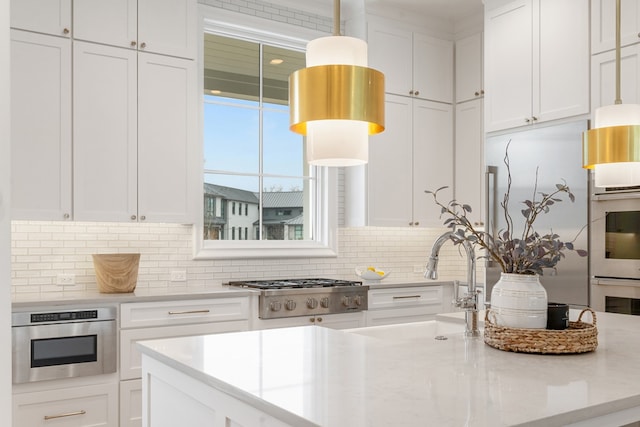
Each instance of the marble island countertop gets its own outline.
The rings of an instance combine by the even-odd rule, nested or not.
[[[615,419],[610,425],[621,425],[640,418],[640,366],[637,362],[640,351],[640,317],[598,312],[599,346],[595,352],[575,355],[537,355],[505,352],[486,346],[481,338],[465,338],[460,323],[436,321],[386,327],[384,334],[378,334],[371,328],[347,331],[338,331],[315,326],[149,341],[140,344],[141,351],[149,357],[293,425],[300,426],[362,427],[411,426],[559,426],[563,425],[604,426],[608,420]],[[435,335],[444,335],[447,340],[435,340]]]

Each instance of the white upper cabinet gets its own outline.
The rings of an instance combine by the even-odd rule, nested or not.
[[[462,102],[478,98],[484,95],[483,76],[482,41],[482,33],[478,33],[459,40],[455,41],[455,85],[456,89],[455,94],[456,102]]]
[[[456,104],[455,139],[455,198],[458,202],[467,204],[471,206],[472,212],[467,215],[474,226],[480,226],[484,225],[485,202],[484,198],[485,190],[485,183],[483,167],[484,161],[484,143],[482,123],[482,99],[476,99],[468,102]]]
[[[195,107],[196,70],[194,61],[133,51],[90,43],[76,42],[74,48],[74,205],[75,220],[137,221],[193,223],[195,218],[196,165],[194,161],[195,151],[196,114]]]
[[[74,38],[144,51],[192,59],[196,58],[197,40],[197,0],[83,0],[74,2]]]
[[[137,217],[137,98],[137,52],[90,43],[74,42],[74,219],[82,221],[132,221]]]
[[[591,89],[592,97],[592,113],[599,107],[614,104],[616,96],[615,91],[615,51],[608,51],[592,56],[592,85]],[[640,44],[637,44],[621,48],[620,75],[620,95],[623,103],[640,103]]]
[[[440,195],[447,201],[451,199],[453,184],[453,117],[451,105],[388,94],[386,98],[386,118],[387,126],[384,133],[371,137],[369,152],[368,177],[368,199],[369,225],[378,226],[440,226],[440,211],[425,190],[434,190],[442,186],[450,187]]]
[[[71,40],[17,30],[11,30],[11,116],[12,218],[27,220],[59,220],[70,219],[72,215],[71,178],[72,144],[71,133]]]
[[[485,13],[485,130],[489,132],[589,113],[589,5],[588,0],[517,0]]]
[[[198,145],[197,112],[197,72],[195,62],[176,58],[140,53],[138,59],[138,207],[142,220],[157,222],[171,222],[194,223],[196,219],[197,197],[202,197],[202,191],[198,184],[202,165],[196,161]]]
[[[593,54],[615,49],[615,22],[616,0],[591,0],[591,50]],[[621,0],[621,46],[626,46],[640,42],[640,2],[637,0]]]
[[[11,0],[10,6],[11,10],[10,25],[14,28],[43,33],[58,36],[70,37],[71,33],[71,0]]]
[[[385,74],[385,92],[394,94],[451,103],[453,99],[453,42],[435,38],[396,27],[389,23],[370,22],[368,26],[368,40],[369,66],[379,70]]]

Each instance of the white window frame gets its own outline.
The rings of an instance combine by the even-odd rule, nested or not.
[[[197,220],[194,226],[194,259],[280,258],[325,257],[337,257],[338,191],[338,177],[337,168],[313,167],[312,173],[318,183],[317,202],[312,217],[317,219],[315,224],[309,224],[315,228],[315,240],[294,241],[256,240],[228,240],[204,241],[203,234],[204,196],[198,197]],[[308,41],[328,34],[287,24],[202,5],[199,5],[198,48],[199,140],[199,165],[204,165],[203,158],[204,101],[203,38],[205,31],[293,49],[304,50]],[[204,169],[199,169],[199,193],[203,193],[204,179]]]

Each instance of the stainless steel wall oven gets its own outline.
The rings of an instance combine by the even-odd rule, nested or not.
[[[13,355],[12,371],[13,383],[21,383],[81,376],[97,375],[116,372],[117,366],[117,332],[116,317],[117,311],[115,307],[36,312],[12,312],[12,333]]]

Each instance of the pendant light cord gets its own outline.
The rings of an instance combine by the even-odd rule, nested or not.
[[[616,56],[615,60],[616,66],[616,93],[615,104],[622,104],[621,95],[620,83],[621,77],[621,0],[616,0]]]
[[[334,19],[333,32],[333,36],[341,36],[340,23],[340,0],[334,0],[333,21]]]

